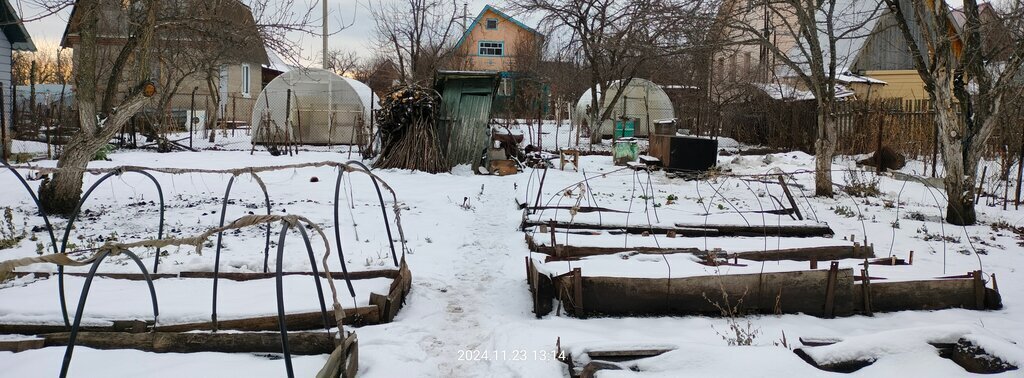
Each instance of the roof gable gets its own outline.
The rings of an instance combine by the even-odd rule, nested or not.
[[[470,27],[467,27],[465,31],[455,46],[456,49],[460,48],[472,31],[482,23],[480,22],[487,13],[491,12],[501,18],[511,22],[520,28],[536,35],[543,37],[544,35],[533,28],[532,28],[513,18],[489,4],[488,3],[473,20]]]
[[[0,9],[0,24],[2,24],[2,31],[7,39],[11,44],[13,50],[20,51],[36,51],[36,48],[23,24],[21,19],[12,6],[9,0],[3,0],[3,5]]]

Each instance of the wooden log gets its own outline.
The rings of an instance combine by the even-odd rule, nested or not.
[[[523,222],[523,228],[545,225],[550,228],[572,229],[609,230],[620,230],[632,234],[641,234],[645,232],[663,235],[674,230],[678,236],[691,237],[716,236],[759,236],[802,237],[819,237],[835,235],[832,229],[825,224],[809,225],[757,225],[753,226],[739,225],[710,225],[677,223],[675,228],[638,225],[631,226],[570,222],[527,220]]]
[[[17,353],[29,350],[40,349],[45,346],[45,339],[34,337],[26,337],[25,339],[17,340],[0,340],[0,352],[10,352]]]
[[[162,353],[185,353],[208,352],[239,353],[281,353],[281,335],[273,332],[261,333],[168,333],[164,332],[148,333],[138,333],[80,332],[77,336],[76,345],[99,349],[134,349],[144,351]],[[290,332],[288,336],[289,350],[293,355],[309,355],[330,354],[334,349],[334,336],[325,332]],[[65,332],[42,335],[45,340],[45,346],[64,346],[68,344],[70,334]]]
[[[977,309],[974,278],[967,279],[951,279],[890,282],[871,282],[870,301],[873,312],[884,312],[914,310],[934,310],[954,308]],[[984,287],[984,309],[996,309],[1001,308],[1001,300],[995,291]],[[864,311],[863,305],[858,305],[857,311]],[[858,296],[862,295],[860,290],[855,290]],[[862,303],[863,299],[856,301]]]
[[[0,334],[11,334],[34,335],[53,333],[67,332],[71,329],[62,324],[0,324]],[[94,332],[124,332],[135,333],[148,331],[154,324],[150,321],[127,320],[125,321],[112,321],[110,325],[100,326],[84,326],[80,327],[81,331]],[[146,327],[141,331],[138,330],[138,323],[143,323]]]
[[[737,300],[742,298],[743,302],[739,306],[739,313],[776,313],[776,296],[781,292],[778,302],[779,313],[802,313],[823,317],[824,287],[828,278],[829,271],[807,271],[673,278],[581,277],[583,314],[599,316],[646,315],[723,315],[713,304],[721,301],[724,289],[731,303],[719,303],[720,306],[737,306]],[[837,272],[836,279],[834,314],[842,316],[853,314],[853,269],[842,269]],[[573,292],[571,274],[554,277],[556,293]]]
[[[263,279],[271,279],[276,277],[275,273],[250,272],[246,273],[232,272],[220,272],[218,278],[235,281],[245,281]],[[398,269],[384,269],[367,271],[351,272],[346,276],[353,280],[379,278],[395,278],[398,274]],[[150,274],[150,279],[192,278],[213,279],[213,272],[181,272],[177,274],[162,273],[158,274]],[[101,278],[141,281],[146,279],[141,273],[97,273],[94,277]],[[21,277],[33,275],[38,278],[48,278],[56,276],[56,273],[42,272],[15,272],[15,277]],[[284,276],[299,275],[311,276],[312,272],[283,272]],[[340,272],[332,272],[331,276],[335,279],[345,279],[346,275]],[[86,277],[86,273],[79,273],[65,272],[65,275],[76,277]],[[324,272],[320,272],[319,277],[328,278]]]
[[[279,327],[277,315],[227,320],[218,320],[218,330],[255,331],[277,331]],[[322,330],[324,326],[322,315],[320,311],[302,313],[286,314],[285,319],[289,331]],[[380,323],[380,314],[376,306],[364,306],[353,308],[344,308],[345,314],[344,323],[350,325],[371,325]],[[212,322],[191,323],[166,325],[160,325],[156,327],[156,332],[180,332],[214,330]],[[328,319],[334,320],[333,314],[329,314]],[[331,327],[337,326],[332,322]]]
[[[223,279],[235,281],[244,281],[264,279],[271,279],[276,277],[276,273],[270,272],[266,273],[254,272],[241,273],[229,272],[220,272],[218,275],[219,279]],[[347,275],[350,280],[381,278],[393,278],[397,277],[399,273],[399,269],[384,269],[378,270],[351,272]],[[213,279],[213,272],[180,272],[180,278],[196,278]],[[312,276],[312,272],[283,272],[284,276],[297,275]],[[331,277],[335,279],[345,279],[346,275],[341,272],[332,272]],[[319,272],[320,278],[327,278],[326,272]]]
[[[144,276],[139,273],[97,273],[94,277],[101,278],[117,279],[124,280],[141,281],[145,280]],[[33,275],[37,278],[46,279],[57,276],[57,273],[43,272],[14,272],[15,277],[23,277]],[[150,278],[153,279],[178,278],[178,274],[170,274],[162,273],[160,274],[150,274]],[[88,275],[85,273],[64,272],[65,276],[80,277],[84,277]]]
[[[720,251],[704,251],[697,248],[668,248],[646,247],[590,247],[561,245],[556,248],[533,243],[531,251],[548,254],[548,261],[555,261],[576,260],[583,257],[615,254],[625,252],[636,252],[642,254],[667,254],[690,253],[703,258],[711,254],[717,258],[728,259],[741,259],[755,261],[779,261],[783,260],[798,261],[808,261],[815,260],[819,261],[874,258],[874,249],[870,247],[840,246],[827,246],[729,253]]]

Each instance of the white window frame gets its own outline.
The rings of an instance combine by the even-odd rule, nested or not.
[[[249,64],[241,64],[241,74],[242,82],[241,93],[244,98],[249,98],[251,93],[251,69]]]
[[[498,28],[498,19],[496,18],[489,18],[485,20],[485,29],[490,30],[497,30]],[[494,28],[490,27],[490,25],[493,20],[494,24]]]
[[[504,41],[478,41],[478,55],[483,56],[500,57],[504,56]]]

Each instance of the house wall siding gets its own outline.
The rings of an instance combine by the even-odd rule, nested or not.
[[[902,98],[905,100],[928,99],[928,93],[925,91],[923,82],[916,70],[881,70],[879,71],[866,71],[867,76],[887,82],[887,85],[881,86],[872,86],[870,97],[872,99],[897,98]],[[861,96],[861,93],[857,93],[859,98],[866,98]]]
[[[3,88],[3,97],[2,110],[4,113],[4,127],[11,128],[12,100],[13,96],[12,91],[12,48],[11,44],[4,34],[0,32],[0,84]]]

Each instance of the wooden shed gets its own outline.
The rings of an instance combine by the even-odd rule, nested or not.
[[[488,71],[439,71],[435,79],[435,88],[442,96],[443,108],[442,117],[437,124],[440,144],[451,167],[462,164],[479,164],[488,146],[491,135],[489,125],[491,109],[500,80],[499,72]]]

